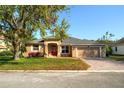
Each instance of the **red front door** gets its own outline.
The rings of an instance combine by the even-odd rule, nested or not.
[[[53,56],[57,56],[57,50],[56,46],[51,46],[51,51],[50,49],[49,54]]]

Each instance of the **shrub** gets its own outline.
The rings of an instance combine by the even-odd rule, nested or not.
[[[13,56],[13,55],[12,51],[2,51],[1,53],[0,51],[0,56]]]
[[[106,56],[109,57],[107,56],[112,55],[112,48],[110,46],[106,45]]]
[[[39,52],[29,52],[28,55],[30,57],[40,57],[41,55],[41,53]]]

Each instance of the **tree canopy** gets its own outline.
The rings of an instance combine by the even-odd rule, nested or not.
[[[46,34],[46,30],[51,30],[56,23],[59,17],[58,11],[59,12],[61,12],[67,9],[67,6],[63,6],[49,5],[40,6],[36,5],[30,5],[22,6],[24,5],[18,6],[20,5],[7,6],[1,5],[0,8],[0,34],[4,36],[6,41],[7,42],[12,46],[14,55],[14,59],[19,59],[19,55],[20,55],[21,48],[25,43],[26,41],[30,40],[33,36],[32,32],[33,33],[35,31],[40,30],[42,36],[43,38]]]
[[[97,42],[107,44],[111,44],[113,41],[110,39],[115,36],[113,35],[115,34],[110,33],[107,31],[101,38],[97,40]]]
[[[101,37],[103,38],[98,39],[97,42],[100,43],[105,44],[106,54],[106,56],[108,56],[112,54],[112,50],[111,45],[112,44],[115,42],[110,38],[114,37],[114,34],[107,32]]]
[[[54,25],[56,26],[52,29],[52,33],[54,37],[55,36],[57,38],[61,39],[61,41],[69,37],[68,33],[67,32],[70,26],[66,20],[64,18],[61,23],[61,24]]]

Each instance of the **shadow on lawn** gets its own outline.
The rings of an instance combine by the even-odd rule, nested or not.
[[[11,64],[19,64],[19,62],[17,62],[13,61],[13,58],[11,57],[6,56],[8,57],[4,56],[1,56],[3,57],[0,57],[0,65]]]
[[[7,56],[0,56],[0,62],[6,62],[14,60],[13,59],[11,56],[7,57],[9,56],[5,57]]]

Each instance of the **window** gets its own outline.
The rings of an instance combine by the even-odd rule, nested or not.
[[[69,46],[62,46],[62,53],[69,53]]]
[[[39,46],[37,45],[33,45],[33,50],[39,50]]]
[[[117,47],[115,47],[115,51],[117,52]]]

